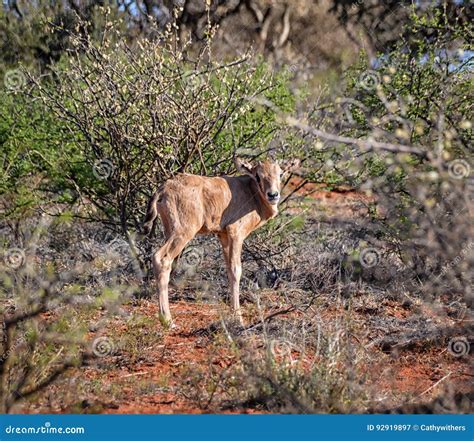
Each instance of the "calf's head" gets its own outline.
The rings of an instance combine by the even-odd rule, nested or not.
[[[256,182],[258,190],[262,198],[264,198],[270,205],[277,205],[280,199],[281,179],[283,171],[278,162],[266,161],[260,161],[253,165],[253,166],[238,159],[236,159],[237,170],[252,177]]]

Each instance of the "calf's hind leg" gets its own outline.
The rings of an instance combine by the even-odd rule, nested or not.
[[[168,291],[171,270],[174,259],[178,256],[189,242],[194,236],[190,235],[180,234],[174,231],[168,238],[165,243],[153,256],[153,267],[156,279],[158,283],[160,314],[161,318],[168,323],[172,323],[172,318],[169,306]]]

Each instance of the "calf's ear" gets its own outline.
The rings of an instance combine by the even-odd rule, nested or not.
[[[250,163],[244,161],[239,158],[235,158],[234,162],[237,170],[239,173],[246,174],[253,176],[253,168]]]

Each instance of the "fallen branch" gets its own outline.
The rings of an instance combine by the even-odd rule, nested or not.
[[[268,323],[269,322],[277,316],[289,313],[294,311],[297,309],[295,306],[291,306],[291,307],[279,310],[272,313],[265,317],[260,321],[256,323],[250,325],[244,328],[243,331],[248,331],[263,326],[264,323]]]

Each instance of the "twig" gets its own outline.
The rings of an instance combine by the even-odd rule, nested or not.
[[[438,381],[423,392],[416,398],[418,398],[425,394],[434,388],[438,385],[443,381],[450,377],[452,373],[453,372],[449,372],[449,373],[439,380]]]
[[[404,153],[413,154],[422,158],[432,160],[432,154],[425,148],[420,148],[399,144],[382,142],[370,139],[357,139],[325,132],[308,125],[293,117],[285,114],[278,109],[271,101],[265,99],[255,98],[250,98],[248,99],[266,106],[270,108],[283,120],[289,125],[312,135],[329,141],[358,146],[361,150],[366,151],[382,150],[394,153]]]
[[[286,314],[294,311],[297,309],[294,305],[290,307],[285,309],[279,310],[263,318],[263,320],[248,326],[243,329],[246,331],[251,330],[257,327],[262,326],[263,323],[271,321],[274,318],[279,315]]]
[[[118,378],[126,378],[135,376],[146,375],[150,373],[151,372],[135,372],[137,373],[133,373],[125,375],[124,375]]]

